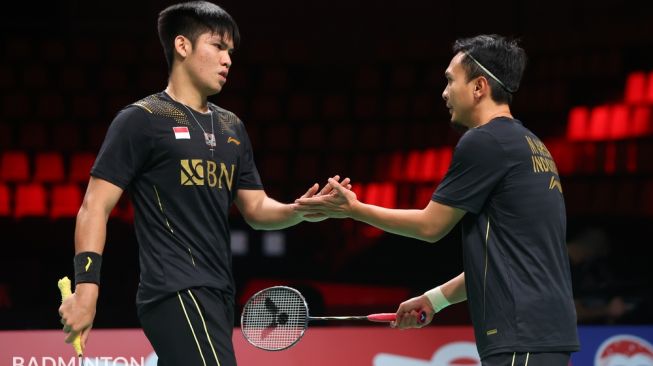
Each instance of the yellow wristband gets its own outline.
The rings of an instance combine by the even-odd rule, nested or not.
[[[442,293],[440,286],[435,288],[428,291],[424,293],[430,301],[433,308],[436,313],[440,311],[451,304]]]

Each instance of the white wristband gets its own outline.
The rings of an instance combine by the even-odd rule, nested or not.
[[[446,298],[443,294],[441,290],[441,285],[435,288],[428,291],[424,293],[430,301],[433,308],[436,313],[440,311],[451,304]]]

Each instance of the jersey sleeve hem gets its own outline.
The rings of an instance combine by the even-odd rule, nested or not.
[[[90,175],[96,178],[98,178],[109,182],[119,187],[124,190],[126,189],[129,183],[128,181],[124,180],[101,171],[102,170],[95,169],[91,171]]]
[[[479,210],[466,204],[440,196],[441,195],[435,195],[433,196],[432,196],[431,200],[442,204],[448,206],[464,210],[471,213],[476,215],[481,211]]]

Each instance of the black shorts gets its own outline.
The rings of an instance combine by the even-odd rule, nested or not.
[[[514,352],[516,353],[501,353],[488,356],[481,361],[482,366],[569,366],[570,353],[566,352],[524,353]]]
[[[152,345],[159,359],[158,366],[202,366],[206,365],[235,366],[236,362],[232,341],[232,337],[234,322],[234,311],[233,300],[214,289],[204,288],[195,288],[180,291],[147,309],[139,318],[145,334]]]

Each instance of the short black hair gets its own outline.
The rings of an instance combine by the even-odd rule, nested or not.
[[[159,13],[158,22],[158,32],[160,41],[163,48],[168,66],[168,70],[171,71],[174,58],[174,40],[178,35],[182,35],[189,39],[193,44],[198,37],[205,32],[211,32],[232,38],[235,48],[240,42],[240,36],[238,26],[232,17],[223,9],[217,5],[206,1],[194,1],[172,5]]]
[[[492,35],[480,35],[469,38],[457,39],[452,47],[455,54],[461,52],[466,54],[461,63],[467,74],[467,81],[482,75],[486,77],[492,90],[492,99],[498,103],[512,104],[513,92],[518,91],[526,63],[527,57],[525,51],[518,44],[518,40],[511,40],[493,33]],[[500,80],[503,85],[498,82],[477,64],[474,59]]]

